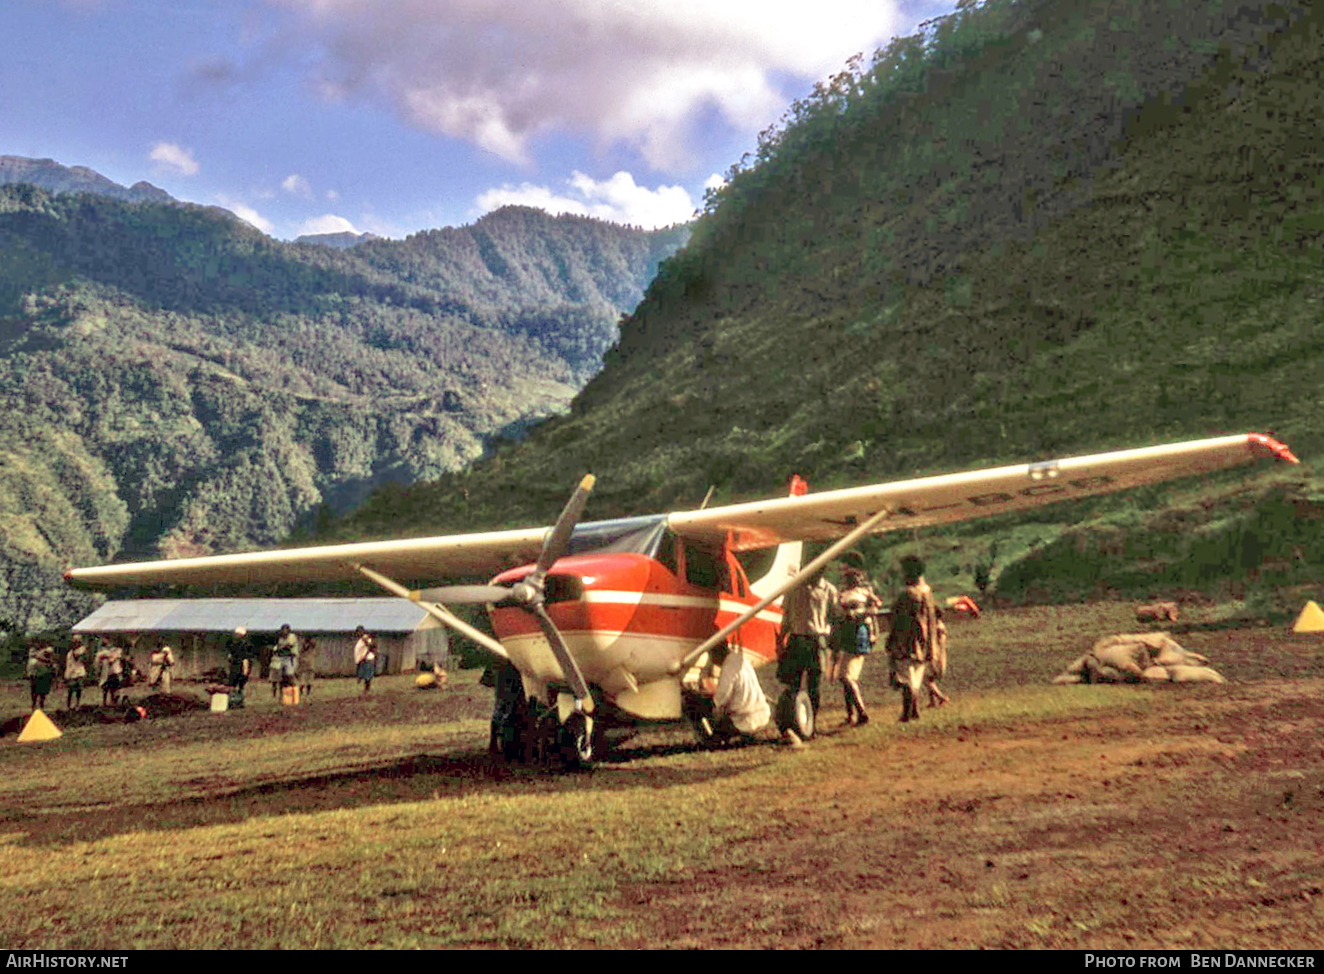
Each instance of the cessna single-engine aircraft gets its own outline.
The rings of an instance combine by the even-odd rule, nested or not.
[[[800,478],[792,478],[791,497],[628,519],[578,523],[594,481],[585,476],[554,526],[439,537],[337,545],[74,569],[65,576],[74,585],[107,588],[172,584],[241,585],[367,578],[394,594],[416,601],[447,626],[469,637],[506,663],[498,677],[492,741],[507,754],[560,750],[570,763],[589,762],[607,725],[683,719],[701,694],[697,668],[711,649],[725,640],[763,663],[777,658],[781,596],[868,534],[956,522],[1208,472],[1266,457],[1298,462],[1287,447],[1264,434],[1245,434],[809,494]],[[812,734],[812,710],[804,694],[784,699],[778,711],[805,735]],[[459,619],[445,606],[486,604],[496,639]],[[770,570],[750,582],[737,553],[775,547]],[[404,582],[427,584],[448,577],[486,575],[503,568],[488,584],[411,589]],[[800,564],[803,541],[834,542],[807,565]]]

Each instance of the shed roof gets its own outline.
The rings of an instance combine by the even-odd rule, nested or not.
[[[73,632],[230,632],[242,625],[251,633],[277,632],[287,622],[296,633],[330,633],[351,632],[360,625],[375,633],[406,633],[439,625],[417,604],[401,598],[362,598],[236,599],[152,599],[109,601],[72,627]]]

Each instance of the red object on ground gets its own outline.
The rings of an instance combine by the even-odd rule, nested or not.
[[[982,614],[980,608],[971,597],[964,595],[949,598],[946,601],[947,606],[957,613],[969,615],[973,618],[979,618]]]

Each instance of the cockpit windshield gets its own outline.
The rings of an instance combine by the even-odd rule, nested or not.
[[[575,527],[569,543],[569,555],[603,552],[641,554],[657,559],[666,530],[667,515],[663,514],[641,517],[627,518],[581,523]]]

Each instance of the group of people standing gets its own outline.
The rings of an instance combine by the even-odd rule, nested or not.
[[[886,650],[889,663],[889,683],[903,694],[902,722],[919,718],[918,698],[927,691],[930,706],[939,706],[949,699],[938,685],[946,670],[946,629],[931,590],[924,578],[924,562],[911,554],[900,561],[905,585],[888,612],[862,569],[850,565],[844,569],[843,587],[839,590],[821,571],[802,587],[788,594],[784,603],[778,678],[783,684],[796,689],[804,686],[817,713],[823,676],[841,684],[848,724],[861,726],[870,720],[859,685],[864,662],[881,640],[885,616],[887,623]]]
[[[68,650],[61,657],[50,640],[36,638],[29,643],[25,675],[30,684],[32,709],[44,709],[48,695],[61,677],[67,692],[66,710],[81,707],[83,689],[93,682],[102,690],[102,707],[120,706],[129,687],[144,678],[132,659],[138,640],[132,634],[120,640],[103,637],[87,637],[76,633],[71,636]],[[299,636],[287,623],[281,627],[272,646],[268,673],[273,699],[279,698],[284,687],[297,686],[301,700],[306,702],[312,694],[318,645],[314,636]],[[245,690],[255,665],[264,655],[245,627],[238,627],[221,643],[226,656],[226,683],[231,689],[232,706],[243,706]],[[353,650],[355,673],[367,694],[376,671],[378,647],[376,637],[360,626],[355,630]],[[162,644],[153,649],[148,659],[147,682],[153,691],[170,694],[176,659],[172,646]]]
[[[32,710],[43,709],[57,677],[62,677],[67,693],[65,709],[72,710],[81,707],[83,690],[94,673],[96,684],[102,691],[102,707],[115,706],[122,702],[124,692],[131,686],[136,671],[132,660],[133,638],[123,645],[110,639],[99,639],[94,649],[80,634],[74,634],[62,662],[53,646],[49,641],[35,640],[30,644],[26,675],[30,683]],[[148,681],[152,688],[164,693],[171,692],[172,673],[175,663],[173,648],[163,644],[150,653]]]
[[[804,688],[817,715],[823,677],[841,684],[848,725],[864,725],[870,720],[860,687],[864,662],[887,633],[885,644],[889,665],[889,683],[902,693],[901,722],[919,719],[919,698],[927,693],[929,706],[940,706],[950,699],[938,684],[946,672],[947,631],[932,592],[924,578],[924,562],[914,555],[901,559],[904,588],[887,611],[864,570],[846,565],[840,590],[821,571],[784,598],[777,678],[793,694]],[[705,695],[694,704],[700,708],[692,717],[708,739],[755,738],[768,728],[772,713],[747,652],[720,644],[712,651],[707,669],[700,679]],[[793,747],[803,744],[793,728],[783,726],[781,734]],[[713,667],[721,668],[714,678]]]
[[[271,651],[268,673],[273,699],[278,699],[285,687],[297,687],[300,701],[309,702],[314,683],[317,649],[316,639],[312,636],[300,636],[292,631],[290,624],[286,623],[280,629]],[[250,678],[254,663],[261,659],[257,644],[248,634],[246,627],[237,627],[225,645],[228,667],[227,683],[231,688],[230,707],[243,706],[245,689]]]

